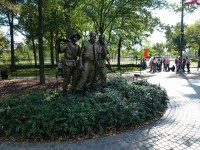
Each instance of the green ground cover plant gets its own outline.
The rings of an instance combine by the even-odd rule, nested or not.
[[[81,96],[73,93],[69,93],[67,98],[62,97],[62,94],[56,91],[47,92],[41,91],[31,91],[20,96],[11,96],[4,99],[0,100],[0,132],[7,140],[17,135],[19,139],[51,140],[56,140],[61,139],[65,140],[80,136],[84,138],[90,138],[96,135],[101,136],[111,131],[122,131],[125,129],[132,129],[141,126],[150,121],[153,121],[162,116],[167,107],[168,98],[165,90],[159,86],[151,84],[146,81],[139,81],[131,83],[128,83],[126,79],[122,78],[115,78],[110,80],[105,87],[95,86],[95,88],[89,89]]]

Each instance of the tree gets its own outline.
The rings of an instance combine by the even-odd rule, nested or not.
[[[21,0],[1,0],[0,5],[1,6],[0,9],[0,17],[1,17],[0,21],[0,25],[9,26],[10,34],[10,40],[11,44],[10,42],[11,50],[11,70],[14,71],[15,69],[15,62],[14,45],[14,26],[15,28],[14,20],[17,19],[19,11],[20,11],[18,5],[17,7],[17,3]]]
[[[180,23],[177,23],[176,26],[167,27],[166,34],[165,32],[167,40],[166,44],[166,48],[167,47],[169,51],[174,50],[178,52],[180,52],[181,48],[180,42],[181,34],[181,27]],[[182,43],[184,48],[186,46],[186,42],[185,37],[183,42]]]
[[[68,38],[70,33],[73,29],[77,30],[82,33],[84,38],[88,33],[88,31],[94,31],[98,33],[103,33],[107,35],[108,42],[109,46],[113,51],[118,50],[119,57],[120,59],[121,47],[129,50],[133,50],[131,47],[133,43],[141,43],[141,41],[151,34],[156,26],[160,24],[159,20],[151,16],[151,9],[161,8],[165,5],[165,1],[161,0],[134,0],[136,1],[128,0],[102,0],[98,1],[92,0],[46,0],[43,1],[42,22],[42,36],[45,43],[44,44],[42,40],[42,44],[49,45],[48,51],[51,57],[53,66],[54,60],[54,53],[53,49],[55,38],[61,34],[66,34],[65,37]],[[39,2],[38,0],[18,0],[18,3],[21,9],[19,14],[20,16],[18,29],[26,35],[28,41],[32,41],[34,55],[35,61],[35,65],[37,65],[36,55],[37,49],[36,40],[39,35],[38,31],[39,25],[37,21],[37,18],[39,14],[38,6]],[[39,45],[39,58],[43,55],[40,50],[46,48]],[[41,38],[39,38],[39,42],[41,42]]]
[[[166,28],[166,36],[167,40],[166,47],[167,47],[169,51],[179,51],[180,54],[182,50],[185,50],[185,46],[187,45],[185,37],[184,30],[185,26],[187,28],[183,23],[181,27],[181,25],[179,22],[175,27],[171,26],[172,27],[168,26]],[[176,13],[182,13],[182,15],[183,15],[187,13],[193,13],[199,7],[196,5],[190,5],[188,8],[188,5],[184,5],[182,8],[182,5],[178,4],[173,4],[169,6],[170,9]],[[182,33],[182,37],[181,35]],[[184,41],[181,41],[182,40]]]
[[[161,7],[163,3],[165,5],[165,1],[155,0],[151,0],[151,1],[147,0],[143,1],[139,0],[135,0],[134,2],[131,0],[125,0],[127,1],[121,0],[116,0],[118,1],[110,0],[102,0],[100,1],[88,1],[84,3],[86,4],[79,6],[82,7],[82,14],[87,16],[88,20],[89,20],[94,23],[93,24],[96,32],[99,33],[103,34],[104,32],[109,30],[109,28],[114,27],[114,23],[117,28],[123,27],[130,26],[130,23],[133,23],[132,27],[137,24],[137,25],[141,23],[142,22],[147,25],[149,23],[149,19],[153,19],[151,17],[150,8]],[[144,23],[144,18],[146,19]]]
[[[47,0],[49,1],[45,1],[44,6],[44,18],[43,22],[44,26],[44,36],[47,41],[48,45],[49,45],[51,61],[52,66],[54,66],[54,54],[58,54],[56,53],[54,53],[54,48],[55,42],[54,44],[55,38],[57,38],[58,37],[60,33],[65,33],[65,29],[66,30],[64,25],[67,24],[66,21],[65,17],[65,13],[63,10],[63,6],[62,8],[60,4],[59,6],[59,1],[55,0]],[[71,32],[71,29],[70,30]]]
[[[19,19],[18,29],[21,34],[22,34],[26,37],[26,41],[28,44],[30,40],[32,44],[32,48],[34,56],[35,66],[37,66],[37,57],[36,42],[38,34],[38,22],[37,18],[38,14],[37,11],[36,2],[35,2],[31,0],[26,0],[28,1],[23,1],[21,4],[21,11]]]
[[[154,44],[152,48],[155,50],[157,55],[161,56],[161,54],[163,54],[165,48],[165,44],[163,43],[157,43],[155,44]]]
[[[16,46],[15,50],[15,54],[16,58],[20,59],[18,60],[24,59],[25,61],[26,57],[29,61],[30,63],[31,59],[31,54],[30,56],[31,51],[29,51],[28,47],[26,47],[28,46],[23,43],[18,43]]]
[[[198,49],[198,57],[200,57],[200,20],[197,21],[193,24],[189,26],[187,26],[185,34],[186,40],[188,44],[188,46],[193,48],[194,49]]]
[[[44,56],[43,41],[43,10],[42,12],[43,4],[43,0],[38,0],[38,37],[39,49],[39,53],[40,69],[40,84],[44,84],[45,82],[44,67]]]
[[[2,56],[3,52],[7,51],[9,48],[9,42],[7,38],[0,32],[0,58],[2,58]]]
[[[144,37],[148,36],[151,32],[153,32],[154,27],[158,25],[159,24],[159,20],[157,18],[153,18],[150,11],[150,8],[155,8],[163,6],[164,3],[165,5],[165,1],[155,0],[145,0],[143,1],[139,0],[135,0],[134,2],[131,0],[116,0],[118,1],[110,0],[105,0],[95,1],[91,0],[93,1],[87,1],[84,5],[80,5],[81,9],[80,13],[81,11],[82,16],[85,15],[88,19],[88,21],[92,22],[92,23],[94,27],[92,28],[98,33],[104,34],[102,33],[104,33],[108,35],[109,43],[111,39],[112,40],[117,42],[115,43],[110,43],[111,44],[118,45],[118,65],[120,65],[120,57],[121,45],[125,46],[125,42],[129,47],[130,44],[136,36],[141,38]],[[118,41],[115,40],[117,37]],[[122,43],[123,40],[123,44]]]

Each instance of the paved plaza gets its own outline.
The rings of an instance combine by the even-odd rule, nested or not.
[[[177,74],[173,72],[164,72],[151,74],[145,71],[142,71],[140,77],[138,77],[138,80],[142,79],[146,79],[150,82],[154,84],[158,84],[167,90],[168,95],[170,100],[168,106],[168,108],[164,114],[164,116],[154,123],[150,125],[131,131],[125,133],[119,134],[112,136],[85,140],[81,141],[46,143],[20,143],[6,142],[0,143],[0,150],[200,150],[200,72],[197,72],[196,69],[191,69],[191,74]],[[129,73],[121,74],[131,80],[135,73]],[[140,75],[140,72],[136,73]]]

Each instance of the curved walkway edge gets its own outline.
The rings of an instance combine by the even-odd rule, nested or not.
[[[112,136],[86,140],[80,141],[67,142],[49,143],[16,143],[6,142],[0,143],[0,150],[200,150],[200,79],[200,72],[194,71],[196,70],[191,70],[191,74],[177,74],[173,72],[165,72],[150,74],[148,72],[142,71],[140,77],[137,79],[144,78],[154,84],[158,84],[166,89],[168,95],[170,100],[167,111],[165,112],[164,116],[154,123],[145,127],[128,132]],[[134,73],[126,73],[122,75],[133,79]]]

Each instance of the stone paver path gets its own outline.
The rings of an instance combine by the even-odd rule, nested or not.
[[[14,143],[4,142],[0,144],[0,150],[200,150],[200,74],[197,72],[189,74],[183,75],[176,74],[173,72],[166,72],[151,74],[146,73],[142,72],[141,77],[145,77],[148,81],[154,84],[159,84],[167,90],[168,95],[170,99],[169,106],[165,113],[163,117],[154,123],[145,127],[129,132],[108,137],[105,137],[80,141],[69,142],[47,143]],[[128,73],[123,75],[132,79],[134,73]]]

